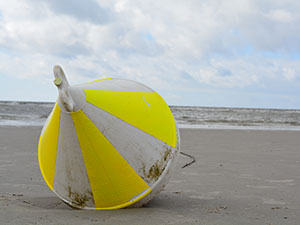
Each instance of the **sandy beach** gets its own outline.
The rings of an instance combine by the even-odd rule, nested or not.
[[[181,151],[194,155],[197,161],[192,165],[183,169],[180,167],[190,160],[180,155],[178,162],[176,172],[163,192],[143,208],[126,209],[111,211],[97,211],[75,210],[66,205],[50,191],[42,179],[37,162],[37,146],[41,127],[25,127],[1,126],[0,131],[0,224],[104,224],[212,224],[244,224],[273,224],[300,224],[300,131],[244,130],[190,129],[181,129]]]

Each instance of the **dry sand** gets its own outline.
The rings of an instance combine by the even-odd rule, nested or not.
[[[182,155],[178,161],[177,170],[165,190],[145,207],[141,208],[110,211],[97,211],[73,210],[63,203],[48,189],[41,176],[37,161],[37,144],[41,127],[0,127],[0,224],[108,224],[204,224],[208,225],[213,224],[243,225],[250,224],[300,224],[300,131],[274,131],[187,129],[181,129],[181,150],[196,157],[196,163],[184,169],[179,168],[189,160]]]

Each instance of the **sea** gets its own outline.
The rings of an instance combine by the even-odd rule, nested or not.
[[[180,128],[195,128],[228,129],[256,129],[279,130],[300,130],[300,110],[292,109],[274,109],[252,108],[239,108],[217,107],[182,106],[170,106],[172,112],[179,127]],[[9,101],[0,101],[0,126],[43,126],[54,105],[54,102],[31,102]]]

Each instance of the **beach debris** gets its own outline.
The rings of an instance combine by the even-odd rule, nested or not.
[[[171,111],[166,103],[156,92],[142,84],[130,80],[106,78],[75,86],[70,86],[61,67],[55,65],[54,70],[55,79],[54,83],[57,87],[59,95],[57,101],[42,130],[39,142],[39,164],[41,172],[46,183],[52,191],[66,203],[74,208],[85,209],[115,209],[127,207],[140,207],[149,201],[165,187],[175,166],[175,161],[179,151],[179,131]]]
[[[27,204],[31,204],[29,201],[25,200],[22,201],[22,202]]]
[[[24,194],[19,194],[13,193],[12,196],[22,197],[23,195]]]
[[[219,206],[213,209],[208,209],[208,213],[221,213],[221,211],[225,210],[229,207],[225,206]]]

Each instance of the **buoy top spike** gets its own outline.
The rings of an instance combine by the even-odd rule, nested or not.
[[[54,82],[56,86],[61,86],[59,85],[64,84],[65,86],[69,86],[69,82],[67,80],[64,72],[61,66],[57,65],[55,65],[53,69],[54,74],[55,78]]]
[[[55,65],[53,69],[54,75],[55,77],[54,84],[57,86],[59,94],[59,99],[62,105],[62,106],[66,112],[74,112],[75,110],[75,106],[74,101],[70,93],[69,88],[69,83],[66,78],[65,74],[61,66],[57,65]]]

